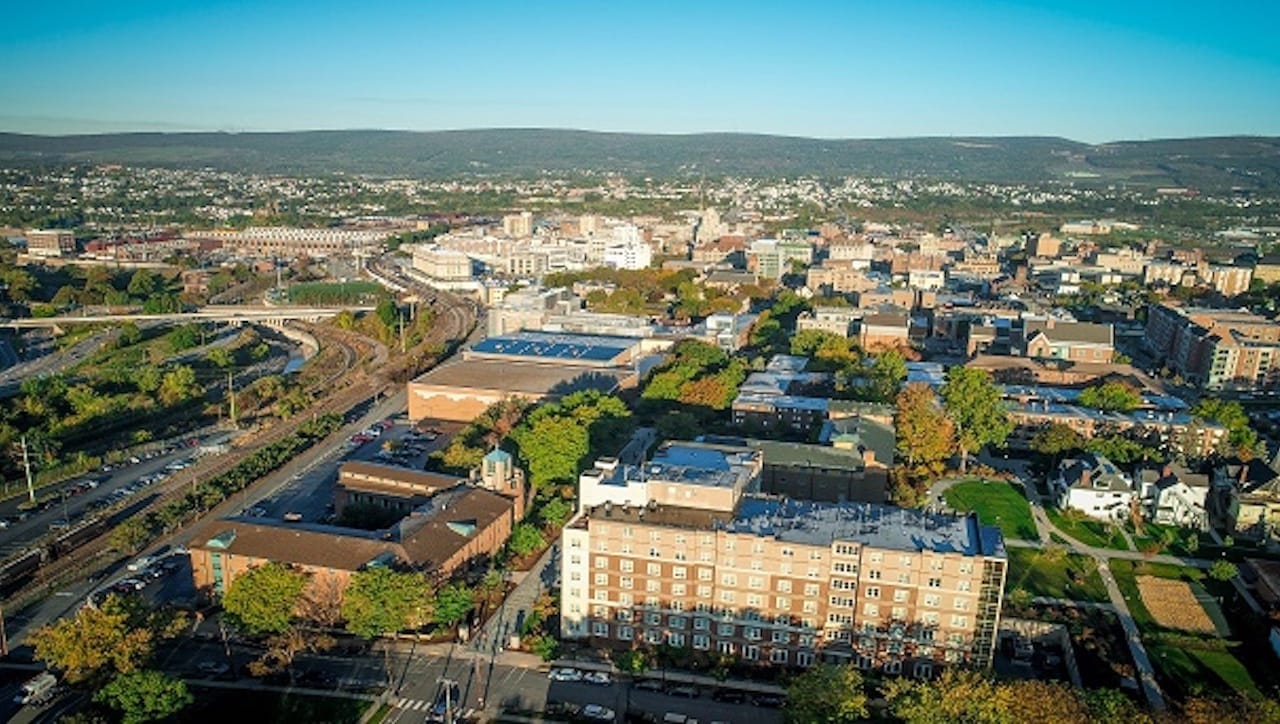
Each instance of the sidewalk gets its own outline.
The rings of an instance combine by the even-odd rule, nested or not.
[[[695,685],[708,688],[730,688],[755,693],[785,695],[787,689],[776,685],[744,680],[729,679],[721,680],[714,677],[675,670],[651,670],[639,675],[626,675],[621,673],[609,662],[569,659],[559,659],[551,663],[553,667],[561,667],[577,669],[585,671],[601,671],[611,674],[615,679],[624,680],[630,677],[633,681],[648,680],[660,680],[666,682]]]

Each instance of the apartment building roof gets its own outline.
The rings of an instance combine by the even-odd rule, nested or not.
[[[975,515],[960,517],[881,505],[848,503],[823,503],[767,496],[748,496],[743,499],[735,516],[726,526],[729,531],[772,537],[782,541],[827,547],[837,541],[857,542],[871,547],[918,552],[923,551],[1004,557],[1005,553],[1003,537],[998,528],[980,525]]]
[[[827,412],[829,400],[822,398],[805,397],[767,393],[755,393],[745,392],[739,394],[733,403],[733,408],[738,409],[757,407],[764,408],[806,410],[818,412]]]

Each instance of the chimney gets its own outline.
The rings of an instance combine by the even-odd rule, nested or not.
[[[1080,486],[1087,488],[1091,486],[1092,469],[1088,467],[1083,467],[1080,477]]]
[[[876,461],[876,458],[874,450],[863,447],[861,450],[863,463],[865,467],[870,467],[874,465]]]

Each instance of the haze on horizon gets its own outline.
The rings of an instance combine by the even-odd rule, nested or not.
[[[412,3],[376,0],[358,5],[286,0],[255,7],[236,2],[27,3],[9,9],[0,48],[9,71],[0,76],[0,131],[47,134],[135,131],[227,131],[365,128],[419,130],[540,127],[656,133],[741,132],[829,138],[1036,135],[1091,142],[1214,135],[1280,135],[1280,45],[1270,36],[1280,11],[1271,3],[902,2],[890,8],[867,2],[656,2],[612,4],[581,2]]]

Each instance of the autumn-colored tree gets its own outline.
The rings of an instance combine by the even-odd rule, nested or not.
[[[1040,724],[1089,724],[1092,720],[1090,711],[1079,691],[1061,683],[1036,680],[1015,680],[1001,683],[1000,687],[1008,691],[1007,700],[1010,704],[1010,713],[1014,722],[1036,722]]]
[[[112,594],[100,605],[82,607],[75,615],[41,627],[31,634],[30,641],[35,650],[35,658],[46,662],[53,668],[63,671],[67,680],[74,683],[86,680],[107,672],[128,673],[138,670],[152,654],[156,633],[145,624],[135,606]]]
[[[904,678],[890,679],[882,688],[882,694],[892,715],[906,724],[950,724],[954,722],[967,722],[973,724],[1012,724],[1016,721],[1012,716],[1012,690],[1000,686],[983,674],[973,671],[949,668],[934,682]]]
[[[898,396],[895,420],[897,452],[913,469],[922,468],[934,470],[949,456],[953,447],[953,426],[930,387],[922,383],[914,383],[906,386]]]

